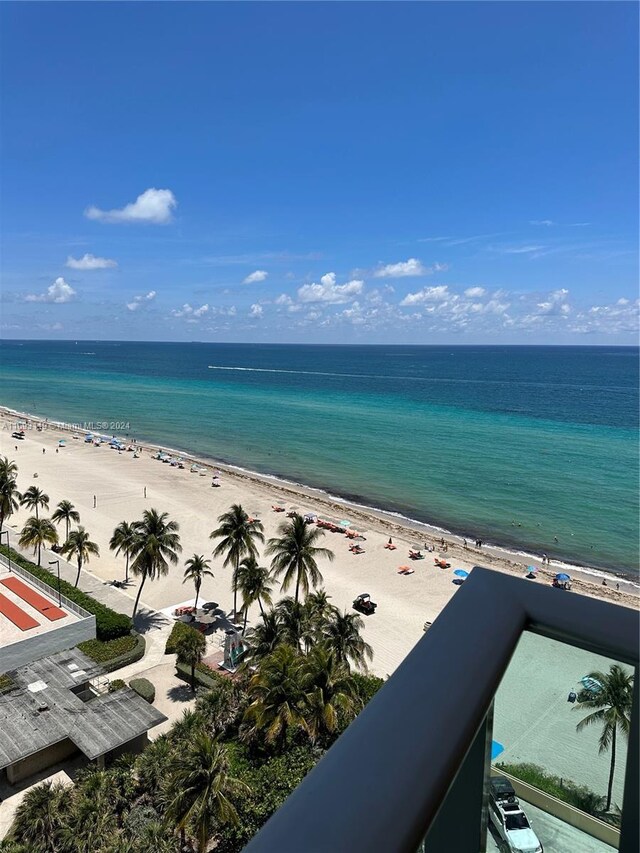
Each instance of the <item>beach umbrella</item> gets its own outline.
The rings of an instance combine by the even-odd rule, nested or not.
[[[457,576],[464,579],[464,578],[468,577],[469,573],[466,571],[461,569],[457,569],[452,573]]]
[[[65,445],[65,441],[66,440],[62,439],[58,441],[58,445],[61,447],[64,447]]]
[[[537,567],[530,565],[527,567],[528,572],[533,573],[534,573],[538,570]]]
[[[343,519],[339,523],[340,526],[345,528],[349,528],[351,526],[351,522],[348,521]]]
[[[580,682],[586,690],[594,693],[598,692],[602,690],[602,684],[596,679],[592,678],[588,676],[586,676],[582,678],[581,677]]]
[[[571,580],[570,575],[569,575],[565,573],[560,573],[556,574],[555,579],[561,581],[567,581]]]

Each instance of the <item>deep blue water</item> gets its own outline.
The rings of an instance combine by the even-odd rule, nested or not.
[[[105,432],[131,435],[305,483],[496,543],[547,553],[568,561],[638,573],[638,404],[638,348],[575,347],[329,346],[91,342],[5,342],[0,343],[1,404],[56,419],[91,424]]]

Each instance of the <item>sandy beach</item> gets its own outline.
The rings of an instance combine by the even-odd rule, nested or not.
[[[365,537],[362,554],[352,555],[346,535],[327,532],[322,544],[335,552],[335,561],[320,563],[325,586],[335,605],[348,610],[357,594],[368,591],[379,606],[375,615],[365,619],[364,635],[375,651],[372,671],[382,676],[392,673],[422,635],[424,622],[433,621],[459,587],[454,584],[454,568],[470,571],[475,564],[523,577],[526,565],[514,555],[496,548],[464,548],[461,540],[446,535],[447,550],[444,554],[440,534],[423,525],[408,526],[392,515],[332,499],[325,493],[183,455],[186,468],[176,468],[152,458],[157,448],[144,444],[141,456],[84,443],[84,433],[74,440],[73,430],[41,421],[42,430],[35,429],[38,422],[4,410],[0,416],[0,454],[15,460],[19,467],[18,485],[22,491],[35,483],[50,496],[51,512],[60,499],[72,500],[81,515],[81,521],[100,548],[100,558],[93,558],[87,569],[104,581],[124,578],[124,558],[114,556],[107,546],[116,524],[140,518],[143,511],[152,507],[165,512],[179,523],[183,550],[179,566],[172,568],[167,578],[145,584],[142,600],[150,608],[166,610],[193,598],[192,587],[182,584],[183,564],[193,553],[211,555],[213,543],[209,538],[219,515],[234,503],[240,503],[249,514],[262,520],[266,539],[274,535],[286,515],[272,511],[273,504],[338,520],[348,519]],[[599,577],[571,569],[574,593],[590,595],[628,606],[637,606],[636,586],[611,576],[605,588]],[[232,603],[231,572],[218,561],[212,561],[215,578],[204,581],[201,600],[213,599],[230,611]],[[549,583],[555,572],[564,570],[564,563],[542,568],[541,561],[533,561],[539,571],[536,583]],[[10,518],[8,526],[13,542],[29,513],[22,509]],[[425,559],[409,560],[409,547],[421,545]],[[433,558],[442,555],[452,566],[447,570],[435,567]],[[10,436],[20,423],[25,430],[26,440],[18,441]],[[126,591],[133,601],[138,588],[135,578]],[[202,474],[189,472],[194,460],[207,470]],[[415,572],[410,575],[397,574],[400,565],[409,565]],[[212,488],[213,471],[220,471],[220,488]],[[249,614],[249,624],[258,617],[257,604]],[[383,547],[391,535],[396,551]],[[65,446],[58,448],[59,439],[65,438]]]

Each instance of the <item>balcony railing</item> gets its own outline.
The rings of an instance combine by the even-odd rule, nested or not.
[[[444,611],[377,695],[245,849],[249,853],[417,853],[478,853],[485,850],[487,827],[487,781],[489,777],[493,698],[523,631],[530,631],[634,666],[635,680],[619,849],[624,853],[636,853],[640,847],[639,817],[639,742],[638,649],[640,622],[636,611],[586,597],[533,584],[477,566]]]

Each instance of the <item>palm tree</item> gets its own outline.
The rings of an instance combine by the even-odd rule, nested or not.
[[[72,503],[68,500],[63,500],[58,503],[56,510],[52,514],[52,521],[58,524],[64,521],[66,524],[66,539],[69,539],[70,525],[71,522],[79,523],[80,519],[80,515]]]
[[[602,724],[602,729],[599,740],[599,754],[611,749],[611,760],[605,811],[609,811],[611,806],[616,756],[616,741],[618,729],[624,738],[629,737],[634,675],[618,664],[613,664],[608,673],[593,671],[587,677],[598,684],[582,690],[578,696],[577,710],[590,709],[594,711],[578,723],[575,729],[579,732],[588,726]]]
[[[318,641],[324,639],[324,630],[329,620],[333,618],[338,611],[337,607],[329,602],[330,597],[323,588],[307,595],[304,605],[311,628]]]
[[[189,580],[193,581],[196,593],[194,607],[197,609],[198,598],[203,578],[206,576],[214,577],[213,572],[209,570],[210,562],[201,555],[194,554],[193,557],[186,561],[184,575],[183,584]]]
[[[39,507],[49,509],[49,496],[42,491],[38,486],[30,486],[23,494],[20,503],[28,509],[35,511],[35,517],[38,518]]]
[[[18,471],[18,467],[16,462],[8,459],[5,455],[5,457],[0,457],[0,482],[9,479],[16,479]]]
[[[347,664],[338,661],[333,651],[323,644],[314,647],[304,660],[303,669],[303,681],[306,694],[306,705],[305,716],[310,736],[314,740],[324,735],[329,736],[336,732],[341,718],[353,719],[360,704],[356,696],[355,685]]]
[[[238,822],[238,815],[231,798],[251,791],[244,783],[230,775],[229,763],[226,747],[202,730],[196,734],[185,749],[179,752],[176,762],[176,771],[171,780],[168,802],[167,814],[179,830],[189,829],[196,837],[200,853],[205,853],[215,826]]]
[[[272,610],[262,614],[261,619],[243,638],[243,645],[245,649],[242,660],[254,665],[272,653],[283,641],[278,618],[276,612]]]
[[[191,687],[194,694],[196,689],[195,676],[195,671],[196,667],[202,660],[206,651],[206,641],[204,637],[198,630],[192,628],[181,633],[177,639],[175,645],[177,660],[180,663],[190,666],[191,670]]]
[[[31,516],[25,524],[21,532],[19,543],[22,547],[32,547],[35,555],[37,552],[38,566],[41,565],[41,548],[48,543],[53,544],[58,543],[58,535],[52,522],[46,518],[40,519],[35,516]]]
[[[278,602],[275,608],[280,632],[283,641],[299,651],[302,647],[306,650],[310,648],[313,642],[313,628],[305,605],[290,597],[285,597]]]
[[[109,548],[114,551],[116,555],[123,553],[126,559],[125,576],[125,583],[128,583],[129,577],[129,563],[134,543],[138,534],[135,525],[123,520],[115,529],[109,543]]]
[[[66,557],[76,557],[78,569],[74,585],[77,588],[81,571],[83,564],[88,563],[91,556],[99,556],[99,548],[97,544],[90,540],[89,534],[83,526],[79,526],[76,530],[72,531],[63,545],[60,552]]]
[[[18,490],[16,481],[14,477],[0,473],[0,531],[2,531],[5,520],[13,514],[17,510],[22,499],[20,492]]]
[[[272,654],[262,660],[258,671],[251,677],[248,687],[248,695],[253,700],[245,712],[244,720],[248,725],[244,736],[251,739],[263,734],[266,744],[275,745],[281,750],[285,746],[288,731],[298,729],[307,729],[303,714],[305,698],[303,679],[302,657],[290,645],[282,644],[277,647]]]
[[[271,596],[272,588],[269,583],[270,577],[269,570],[260,566],[253,555],[244,558],[238,567],[236,575],[236,584],[242,597],[244,608],[244,632],[246,628],[249,606],[257,601],[259,605],[261,614],[264,615],[263,601],[269,605],[272,604]]]
[[[250,519],[240,504],[235,504],[226,512],[218,517],[219,526],[210,535],[210,539],[220,539],[213,552],[213,557],[219,557],[225,555],[223,566],[233,566],[233,576],[232,583],[234,595],[234,615],[237,614],[237,572],[241,559],[245,556],[257,557],[256,541],[264,543],[263,526],[258,519]]]
[[[336,611],[325,624],[324,635],[328,647],[334,652],[337,661],[348,665],[350,661],[363,670],[367,671],[367,661],[371,661],[373,657],[373,648],[362,639],[360,632],[364,626],[364,621],[358,614]]]
[[[157,797],[165,785],[166,780],[169,776],[175,760],[174,745],[167,735],[162,735],[146,747],[143,754],[136,757],[135,773],[143,793],[149,795],[152,799]]]
[[[280,536],[269,540],[266,551],[267,555],[273,555],[271,566],[275,578],[284,575],[281,587],[282,592],[287,590],[295,578],[295,601],[298,602],[300,587],[306,595],[311,585],[318,586],[323,579],[316,562],[317,558],[324,557],[330,561],[334,559],[334,553],[329,549],[315,546],[315,543],[325,534],[322,530],[308,525],[300,515],[295,514],[290,520],[281,524],[278,530]]]
[[[17,809],[13,825],[12,835],[17,841],[25,844],[28,850],[42,852],[60,850],[61,835],[67,823],[70,806],[70,801],[67,788],[60,782],[46,781],[30,789],[26,792]]]
[[[154,579],[168,574],[170,564],[176,565],[178,561],[178,554],[182,549],[178,532],[179,526],[177,522],[168,520],[168,513],[159,513],[155,508],[143,512],[143,519],[134,524],[137,535],[131,547],[131,554],[134,558],[131,568],[135,575],[141,577],[140,585],[134,605],[133,616],[135,616],[143,587],[147,578]]]

